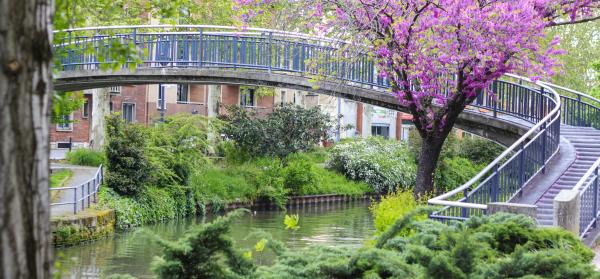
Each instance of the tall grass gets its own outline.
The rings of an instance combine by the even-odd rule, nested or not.
[[[66,158],[67,162],[74,165],[91,166],[98,166],[101,164],[105,164],[106,160],[103,152],[89,149],[81,148],[83,149],[78,149],[67,153]]]

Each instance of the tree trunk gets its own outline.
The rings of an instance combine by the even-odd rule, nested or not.
[[[432,193],[434,189],[434,183],[435,171],[445,138],[440,138],[434,137],[432,138],[427,138],[422,140],[422,145],[419,157],[417,170],[416,183],[413,193],[416,199],[417,198],[425,196],[429,193]]]
[[[0,248],[0,278],[49,278],[51,274],[48,177],[49,141],[49,111],[52,89],[51,68],[51,50],[50,46],[52,3],[47,0],[0,0]]]

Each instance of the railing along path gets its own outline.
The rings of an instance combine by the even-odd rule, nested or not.
[[[97,203],[97,195],[101,185],[103,181],[103,167],[101,164],[96,171],[93,177],[88,180],[76,186],[51,188],[49,192],[57,192],[60,194],[65,192],[72,191],[73,195],[72,201],[68,201],[53,203],[50,204],[51,207],[56,206],[73,205],[73,213],[77,214],[78,211],[82,211],[90,207],[92,203]]]

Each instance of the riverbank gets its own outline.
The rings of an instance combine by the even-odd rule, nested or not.
[[[369,200],[324,203],[293,207],[286,210],[259,210],[245,215],[234,223],[229,235],[236,242],[236,246],[245,249],[252,249],[259,239],[248,237],[250,233],[256,230],[262,230],[270,234],[276,239],[295,249],[299,249],[318,244],[336,247],[359,247],[374,233],[373,220],[368,208],[370,204]],[[123,232],[118,232],[111,236],[81,245],[55,248],[55,253],[62,268],[62,277],[79,278],[86,276],[101,278],[114,274],[129,274],[138,278],[156,278],[150,269],[150,264],[155,256],[160,256],[162,249],[156,242],[152,234],[171,240],[181,237],[188,229],[197,224],[203,224],[212,220],[218,215],[209,214],[204,216],[182,218],[146,225]],[[284,214],[299,214],[299,229],[293,232],[285,229],[283,224]],[[265,264],[274,256],[266,249],[264,253],[255,253],[255,257]]]

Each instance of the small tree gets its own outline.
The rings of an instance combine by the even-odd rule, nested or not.
[[[120,194],[125,195],[136,195],[143,189],[151,177],[151,167],[144,153],[145,139],[141,128],[135,125],[125,125],[124,121],[117,115],[113,115],[106,118],[107,135],[108,143],[106,147],[107,166],[106,185]]]
[[[291,153],[310,150],[323,139],[327,138],[327,134],[332,128],[334,122],[328,114],[323,113],[319,107],[315,107],[308,109],[298,106],[286,105],[277,108],[264,119],[258,118],[256,113],[247,111],[242,108],[236,107],[228,107],[228,117],[229,123],[223,131],[227,136],[235,141],[238,147],[254,156],[275,156],[283,158]]]

